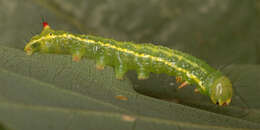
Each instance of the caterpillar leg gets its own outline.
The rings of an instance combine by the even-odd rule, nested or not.
[[[101,70],[103,70],[105,66],[105,59],[104,61],[105,57],[103,56],[102,56],[98,58],[96,62],[96,69]]]
[[[186,82],[183,82],[179,87],[178,85],[178,89],[185,87],[189,84],[189,83],[185,81]]]
[[[75,55],[74,54],[72,60],[76,62],[79,62],[81,58],[81,56]]]
[[[198,88],[195,88],[194,91],[195,93],[199,93],[200,92]]]
[[[141,80],[145,80],[149,78],[149,73],[145,72],[139,72],[138,75],[138,79]]]
[[[145,80],[149,78],[149,74],[150,74],[144,67],[140,67],[137,71],[139,81],[140,80]]]
[[[75,51],[72,55],[72,60],[76,62],[79,62],[84,54],[84,51]]]
[[[182,78],[177,76],[176,79],[177,84],[178,83],[182,82]]]
[[[119,65],[115,67],[115,69],[116,79],[121,80],[123,80],[125,73],[127,72],[127,68],[123,65]]]
[[[104,69],[104,65],[102,65],[96,64],[96,69],[99,70],[103,70]]]

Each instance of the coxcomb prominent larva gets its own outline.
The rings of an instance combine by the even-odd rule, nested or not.
[[[220,105],[220,106],[229,104],[231,102],[232,92],[232,85],[229,79],[217,70],[211,67],[203,61],[185,53],[175,50],[170,49],[166,47],[153,45],[154,44],[135,44],[131,42],[121,42],[110,39],[88,35],[76,35],[62,31],[56,31],[50,28],[50,26],[45,22],[43,22],[43,31],[38,35],[34,36],[24,49],[29,56],[34,52],[67,54],[72,54],[73,61],[78,61],[84,57],[96,60],[96,65],[98,69],[103,69],[105,65],[113,66],[117,78],[121,80],[128,70],[136,70],[138,75],[138,79],[147,79],[150,73],[165,73],[171,76],[176,76],[177,82],[183,82],[179,87],[179,89],[189,84],[193,84],[197,86],[196,91],[209,96],[213,103]]]

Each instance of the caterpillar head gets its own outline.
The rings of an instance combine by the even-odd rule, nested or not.
[[[211,87],[210,88],[210,93],[209,91],[210,97],[213,103],[220,105],[218,106],[228,105],[231,101],[233,91],[232,89],[232,85],[230,81],[227,77],[223,76],[221,76],[221,77],[214,81]]]
[[[52,33],[55,32],[53,29],[51,29],[47,22],[43,22],[43,29],[41,33],[37,35],[36,35],[33,37],[32,38],[29,43],[25,46],[24,51],[26,51],[27,55],[31,55],[33,52],[40,51],[41,47],[41,44],[42,40],[48,38],[49,35],[50,37]]]

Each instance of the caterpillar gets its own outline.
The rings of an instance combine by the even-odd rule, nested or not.
[[[171,76],[175,76],[177,81],[182,83],[178,88],[184,87],[188,85],[195,85],[196,87],[194,91],[202,94],[208,96],[214,104],[218,104],[219,106],[228,105],[231,101],[233,90],[231,81],[219,71],[210,66],[205,62],[195,57],[180,51],[171,49],[163,46],[155,45],[150,43],[140,44],[135,44],[131,42],[122,42],[111,39],[104,38],[96,36],[79,34],[72,34],[67,32],[54,30],[49,26],[47,22],[43,22],[43,29],[41,33],[33,37],[26,45],[24,49],[27,55],[31,55],[35,52],[47,53],[70,54],[72,55],[72,60],[77,62],[84,58],[89,58],[96,61],[96,68],[102,70],[107,65],[114,68],[116,79],[122,79],[128,70],[136,70],[138,79],[143,80],[149,78],[150,73],[164,73]]]

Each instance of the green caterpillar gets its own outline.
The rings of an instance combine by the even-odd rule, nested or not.
[[[176,76],[177,81],[185,81],[178,87],[181,88],[189,84],[193,84],[197,86],[195,90],[205,95],[209,96],[213,103],[220,105],[228,105],[231,101],[233,91],[232,89],[232,85],[229,79],[217,70],[211,67],[203,61],[185,53],[175,50],[170,49],[166,47],[153,45],[154,44],[135,44],[131,42],[121,42],[110,39],[88,35],[76,35],[62,31],[56,31],[50,28],[47,22],[43,22],[43,31],[38,35],[34,36],[24,49],[28,55],[30,55],[35,52],[67,54],[72,54],[73,61],[78,61],[83,57],[84,57],[96,60],[96,67],[99,69],[103,69],[105,65],[113,66],[117,80],[118,79],[123,79],[123,77],[128,70],[136,70],[138,75],[138,79],[147,79],[150,73],[165,73],[171,76]]]

